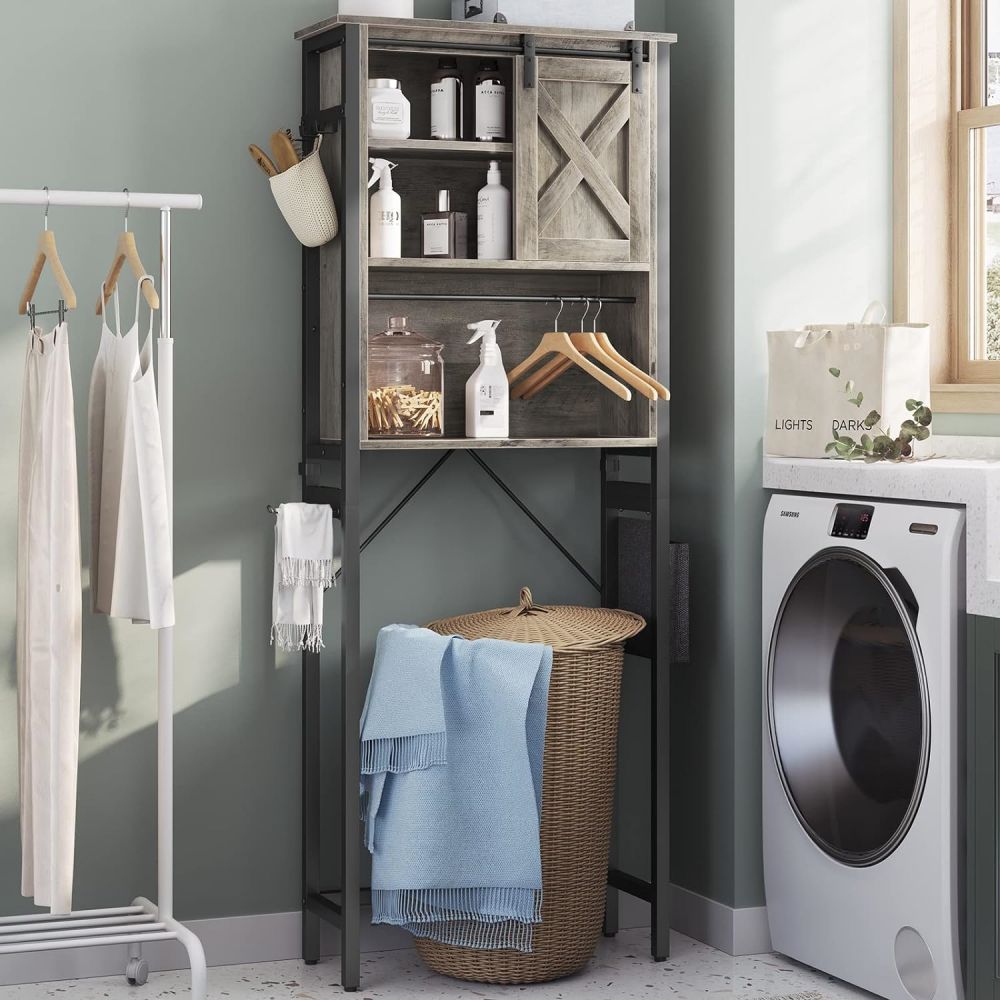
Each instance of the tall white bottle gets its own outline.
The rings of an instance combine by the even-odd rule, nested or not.
[[[479,190],[477,198],[477,255],[479,259],[504,260],[511,258],[511,193],[501,182],[500,161],[492,160],[489,167],[486,186]]]
[[[397,165],[384,159],[371,157],[372,175],[367,187],[371,188],[378,180],[379,188],[370,198],[369,223],[369,256],[375,258],[401,258],[402,209],[400,195],[393,190],[391,171]]]
[[[468,344],[482,340],[479,366],[467,382],[466,389],[466,436],[473,438],[509,438],[509,383],[496,340],[496,329],[500,322],[496,320],[484,320],[476,323],[468,324],[468,329],[476,331]]]

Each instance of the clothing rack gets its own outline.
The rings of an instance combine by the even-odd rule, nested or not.
[[[0,955],[119,945],[129,948],[125,976],[138,985],[146,981],[147,967],[141,953],[144,943],[176,940],[186,949],[191,967],[191,1000],[206,1000],[207,965],[200,939],[173,916],[173,750],[174,636],[172,627],[157,630],[158,711],[157,730],[157,903],[138,896],[129,906],[75,911],[65,914],[36,913],[0,918]],[[161,307],[160,341],[171,341],[171,210],[201,210],[202,195],[29,189],[0,189],[0,205],[51,206],[130,209],[150,208],[160,210],[161,262],[160,289]],[[160,351],[157,393],[160,415],[170,530],[173,534],[173,369],[169,353]]]

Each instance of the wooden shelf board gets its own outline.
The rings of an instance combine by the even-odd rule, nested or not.
[[[378,153],[387,156],[415,158],[456,160],[511,159],[514,151],[512,142],[484,142],[464,140],[460,141],[410,138],[411,139],[370,139],[368,146],[370,153]]]
[[[404,19],[357,15],[336,15],[299,30],[294,35],[296,40],[302,41],[343,24],[360,23],[369,25],[373,33],[394,37],[412,38],[430,34],[432,40],[446,50],[449,42],[519,41],[525,33],[539,37],[591,42],[609,46],[609,54],[614,51],[610,46],[633,40],[647,40],[673,43],[677,41],[677,34],[634,30],[626,31],[611,31],[599,29],[565,28],[534,25],[530,26],[502,23],[424,19],[418,18]]]
[[[542,449],[605,448],[647,448],[656,447],[657,442],[655,437],[634,438],[630,437],[581,437],[577,438],[520,438],[498,439],[446,438],[429,438],[413,439],[374,438],[361,441],[361,449],[375,451],[491,449],[521,449],[525,448]]]
[[[612,263],[591,261],[573,262],[534,260],[498,260],[419,258],[369,258],[369,271],[380,272],[407,271],[474,272],[506,272],[515,271],[525,273],[576,272],[601,272],[611,274],[623,272],[649,272],[649,263],[621,262]]]

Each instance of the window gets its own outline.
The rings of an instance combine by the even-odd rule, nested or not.
[[[962,0],[959,59],[960,106],[958,110],[956,136],[957,222],[957,330],[954,371],[958,381],[1000,383],[1000,0]]]

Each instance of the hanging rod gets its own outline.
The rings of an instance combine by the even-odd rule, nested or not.
[[[127,208],[178,209],[201,210],[203,202],[201,194],[153,193],[116,191],[112,192],[37,189],[0,189],[0,204],[46,206]]]
[[[572,295],[568,296],[548,295],[494,295],[415,293],[370,293],[368,298],[376,300],[396,300],[401,299],[427,301],[511,302],[528,303],[582,303],[589,302],[595,304],[633,304],[637,301],[634,296],[594,296]]]

